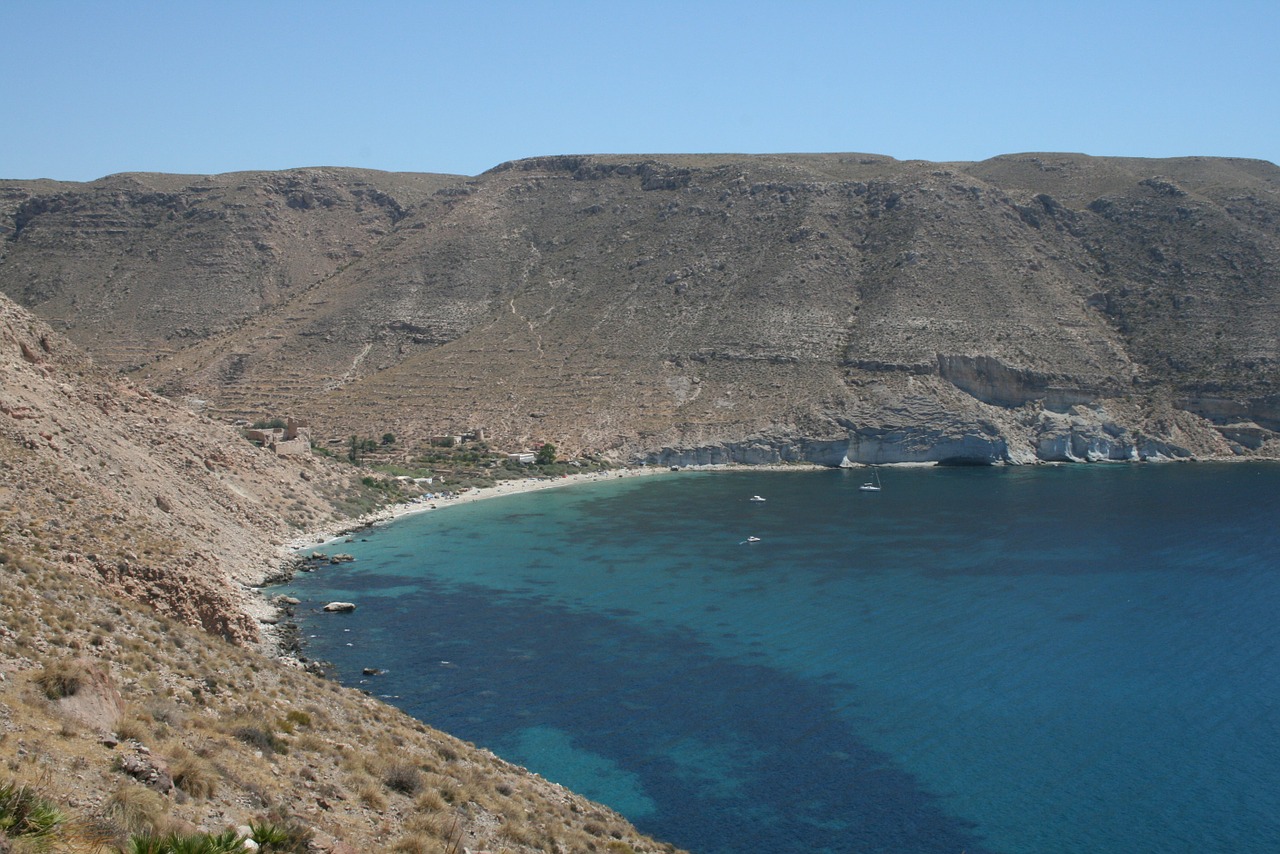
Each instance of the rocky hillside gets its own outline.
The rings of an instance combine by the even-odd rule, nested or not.
[[[254,651],[264,601],[247,589],[278,567],[277,545],[300,527],[314,528],[339,518],[335,500],[357,489],[352,469],[315,458],[279,458],[250,444],[230,429],[95,367],[68,341],[6,298],[0,301],[0,851],[233,850],[190,843],[226,833],[258,837],[264,851],[355,851],[456,852],[461,850],[654,852],[675,850],[647,839],[614,813],[381,704]],[[145,836],[189,841],[188,847],[129,847]]]
[[[476,178],[398,175],[334,169],[201,177],[131,175],[81,185],[0,182],[0,287],[100,357],[219,417],[301,415],[332,437],[392,431],[409,439],[479,426],[507,446],[551,439],[558,447],[666,462],[809,460],[1007,462],[1276,454],[1280,448],[1280,169],[1266,162],[1204,158],[1145,160],[1026,153],[975,163],[930,163],[864,155],[557,157],[506,163]]]
[[[279,546],[301,529],[319,528],[340,516],[327,496],[348,489],[354,474],[312,460],[294,461],[261,451],[232,430],[96,367],[67,341],[7,299],[0,296],[0,498],[0,525],[6,548],[51,556],[89,581],[109,586],[180,620],[240,643],[258,640],[258,626],[249,613],[256,599],[246,589],[279,570]]]

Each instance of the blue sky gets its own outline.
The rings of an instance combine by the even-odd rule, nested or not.
[[[909,2],[606,2],[321,2],[0,0],[0,127],[0,177],[86,180],[123,171],[205,173],[325,165],[471,175],[510,159],[547,154],[709,152],[872,152],[904,159],[973,160],[1019,151],[1066,151],[1129,156],[1221,155],[1280,160],[1280,2],[1125,2]]]

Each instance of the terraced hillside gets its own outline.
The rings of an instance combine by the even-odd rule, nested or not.
[[[810,460],[815,462],[929,460],[980,462],[1275,454],[1280,446],[1280,170],[1265,162],[1204,158],[1141,160],[1026,153],[975,163],[902,162],[871,155],[550,157],[504,164],[475,178],[321,170],[214,177],[120,176],[84,185],[0,184],[10,223],[0,262],[0,287],[112,363],[137,370],[141,380],[225,418],[299,414],[333,437],[390,430],[411,440],[476,426],[511,447],[549,439],[561,448],[667,462]],[[173,221],[148,201],[163,188]],[[193,211],[221,214],[206,233]]]

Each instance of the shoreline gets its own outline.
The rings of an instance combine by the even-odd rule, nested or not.
[[[857,469],[933,467],[937,462],[902,462],[878,464],[858,463],[835,467],[804,462],[759,464],[727,463],[683,466],[673,470],[669,466],[651,465],[630,466],[602,471],[568,474],[553,478],[532,477],[499,481],[494,485],[438,498],[420,498],[409,502],[387,505],[362,516],[301,534],[277,546],[275,563],[276,573],[262,579],[258,587],[263,591],[282,577],[290,577],[296,568],[300,551],[330,545],[362,530],[388,524],[404,517],[487,499],[618,478],[650,476],[691,472],[715,472],[738,471],[765,472],[825,471]],[[1237,458],[1204,458],[1149,460],[1145,462],[1226,461],[1244,461]],[[1078,462],[1039,462],[1037,465],[1074,465]],[[1101,460],[1097,463],[1129,463],[1129,460]]]
[[[521,494],[552,488],[624,477],[643,476],[661,473],[667,470],[644,467],[567,475],[555,478],[526,478],[501,481],[490,487],[474,488],[445,497],[416,499],[412,501],[388,505],[354,519],[329,527],[303,534],[281,545],[279,549],[282,558],[287,560],[301,550],[330,544],[351,534],[369,528],[388,524],[401,518],[491,498]]]
[[[258,648],[274,659],[299,667],[305,665],[285,646],[292,615],[290,605],[278,602],[270,592],[273,587],[291,579],[304,561],[301,552],[332,545],[364,530],[389,524],[405,517],[488,499],[613,479],[699,472],[750,471],[755,472],[831,471],[836,470],[935,466],[934,461],[879,464],[858,464],[836,467],[807,463],[752,464],[731,463],[684,466],[674,470],[668,466],[644,465],[542,478],[533,477],[501,481],[490,487],[472,488],[465,492],[438,498],[421,498],[408,502],[388,505],[354,519],[302,534],[276,546],[273,572],[249,588],[245,611],[257,621],[261,639]],[[1194,458],[1188,460],[1170,459],[1148,462],[1225,461],[1243,461],[1238,459]],[[1072,462],[1046,462],[1039,465],[1077,465]],[[1129,460],[1097,462],[1124,464]]]
[[[286,645],[292,624],[291,604],[279,602],[271,592],[272,588],[291,579],[304,561],[301,552],[335,544],[360,531],[389,524],[402,518],[493,498],[530,493],[547,489],[626,478],[672,475],[689,472],[761,471],[831,471],[832,467],[806,463],[787,463],[775,465],[755,465],[729,463],[679,467],[677,471],[665,466],[637,466],[565,475],[554,478],[526,478],[501,481],[490,487],[472,489],[449,497],[416,500],[386,506],[357,518],[303,534],[277,546],[275,554],[275,571],[256,585],[250,586],[246,610],[257,623],[261,638],[258,648],[273,659],[298,667],[307,666]]]
[[[733,463],[682,467],[675,471],[663,466],[639,466],[565,475],[554,478],[526,478],[501,481],[490,487],[476,488],[444,498],[422,499],[387,506],[344,523],[304,534],[281,545],[278,550],[281,558],[286,564],[301,550],[329,545],[353,533],[372,527],[384,525],[405,517],[492,498],[529,493],[547,489],[633,477],[646,477],[667,474],[671,475],[689,472],[754,471],[830,471],[831,467],[812,464],[750,465]]]

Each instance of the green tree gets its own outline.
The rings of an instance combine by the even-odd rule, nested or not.
[[[556,449],[554,445],[548,442],[543,444],[538,451],[535,460],[538,465],[548,465],[553,464],[556,460]]]
[[[381,441],[381,445],[390,445],[395,443],[396,438],[392,432],[388,432],[383,434]]]

